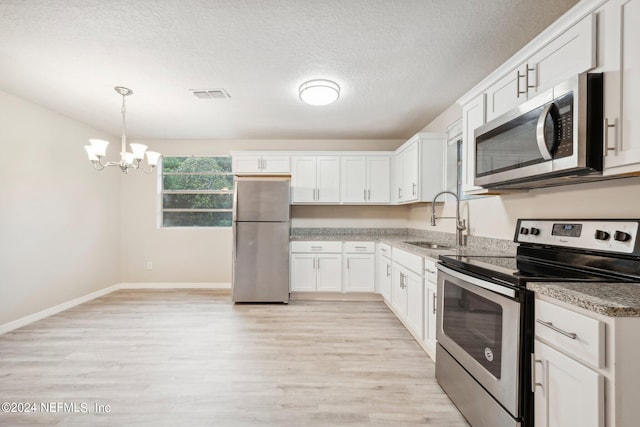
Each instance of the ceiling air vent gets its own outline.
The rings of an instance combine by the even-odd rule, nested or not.
[[[230,95],[225,91],[227,90],[220,88],[215,89],[201,90],[196,90],[190,89],[194,96],[200,99],[210,99],[214,98],[218,99],[222,98],[223,99],[230,98]]]

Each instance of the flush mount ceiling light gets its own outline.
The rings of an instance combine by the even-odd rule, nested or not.
[[[314,79],[316,80],[311,80],[304,83],[299,87],[299,96],[302,101],[310,105],[316,105],[321,106],[330,104],[336,101],[340,95],[340,88],[338,84],[332,81],[324,79]]]
[[[127,152],[125,125],[126,108],[125,107],[125,97],[130,95],[134,92],[127,88],[118,86],[113,89],[122,96],[122,129],[120,161],[109,161],[103,164],[102,159],[105,155],[109,142],[105,140],[95,139],[89,139],[90,145],[84,146],[90,161],[92,162],[96,170],[102,170],[108,166],[118,166],[124,173],[128,173],[129,169],[141,170],[147,173],[151,173],[157,164],[161,155],[159,152],[147,151],[147,145],[132,143],[130,145],[132,152]],[[151,167],[147,170],[141,163],[145,156],[145,152],[147,157],[147,164]]]

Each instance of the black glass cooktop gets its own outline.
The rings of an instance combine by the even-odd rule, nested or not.
[[[589,282],[598,281],[602,282],[621,281],[627,281],[632,279],[620,276],[613,272],[594,269],[579,263],[572,264],[568,263],[562,265],[524,256],[511,257],[501,256],[474,256],[452,255],[441,255],[439,259],[442,264],[453,268],[459,271],[468,272],[482,277],[498,279],[516,286],[524,286],[526,282],[539,281],[566,281],[575,282],[580,281]]]

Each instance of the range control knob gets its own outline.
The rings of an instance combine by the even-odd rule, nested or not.
[[[614,239],[617,241],[625,242],[630,240],[631,239],[631,235],[628,233],[620,231],[616,231],[614,235]]]
[[[610,233],[607,232],[602,230],[596,230],[594,235],[595,239],[600,240],[606,241],[607,240],[610,238]]]
[[[533,227],[530,230],[530,234],[536,236],[540,234],[540,229]]]
[[[520,230],[520,234],[526,235],[529,234],[529,229],[525,227],[521,227]]]

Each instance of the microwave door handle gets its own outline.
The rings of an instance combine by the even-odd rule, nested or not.
[[[550,104],[546,105],[539,117],[536,128],[536,139],[539,151],[541,155],[544,160],[552,160],[552,155],[547,146],[545,138],[544,130],[546,118],[549,114],[554,105],[553,103],[548,103]]]

